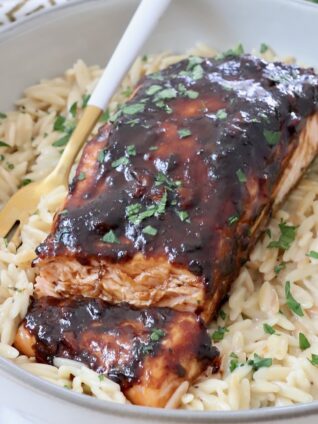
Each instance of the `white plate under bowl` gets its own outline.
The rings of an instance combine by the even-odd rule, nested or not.
[[[52,77],[62,72],[81,57],[89,64],[104,64],[117,42],[137,3],[135,0],[90,0],[68,5],[31,19],[23,24],[14,26],[0,36],[0,110],[5,111],[11,107],[24,88],[44,77]],[[146,46],[143,52],[158,52],[167,49],[180,52],[191,47],[199,40],[221,50],[232,47],[241,41],[248,51],[264,42],[272,46],[279,55],[293,55],[302,63],[318,67],[317,41],[318,37],[318,6],[301,0],[173,0],[172,5]],[[318,423],[318,403],[288,407],[232,412],[203,412],[173,411],[118,405],[76,394],[53,385],[30,375],[9,362],[0,358],[0,424],[54,424],[85,423],[100,424],[147,423],[231,423],[302,424],[305,419],[307,424]],[[19,421],[18,415],[25,418]]]

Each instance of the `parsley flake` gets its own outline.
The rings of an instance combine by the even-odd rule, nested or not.
[[[218,342],[222,340],[223,340],[224,337],[226,332],[229,332],[228,328],[224,327],[218,327],[218,329],[212,333],[211,337],[214,342]]]
[[[65,135],[51,144],[53,145],[51,146],[56,147],[64,147],[68,142],[71,136],[71,134],[67,134]]]
[[[229,363],[229,369],[231,373],[239,366],[238,356],[233,352],[232,352],[229,357],[231,358],[230,362]]]
[[[299,335],[299,346],[302,351],[305,350],[311,346],[311,345],[307,338],[304,334],[300,332]]]
[[[101,382],[105,380],[105,376],[102,374],[100,374],[99,373],[98,378],[100,381]]]
[[[200,94],[196,91],[192,90],[187,90],[185,94],[188,98],[193,99],[197,99],[199,95]]]
[[[267,44],[263,43],[261,43],[260,48],[260,53],[263,54],[267,51],[268,51],[269,47]]]
[[[305,255],[309,257],[310,257],[314,259],[318,259],[318,252],[316,251],[311,250],[310,252]]]
[[[186,221],[189,222],[189,216],[188,212],[184,211],[176,211],[176,213],[177,213],[179,217],[182,222]]]
[[[274,271],[277,276],[280,272],[282,270],[286,268],[286,262],[282,261],[282,262],[274,267]]]
[[[0,119],[4,119],[8,117],[7,116],[5,113],[0,112]]]
[[[305,315],[304,314],[301,306],[299,302],[296,301],[291,292],[290,282],[288,280],[285,285],[285,291],[286,303],[289,309],[297,315],[301,317]]]
[[[194,80],[198,80],[202,78],[203,76],[204,71],[203,70],[202,66],[199,64],[195,66],[192,71],[192,77]]]
[[[129,86],[127,87],[122,91],[122,95],[126,97],[130,97],[133,91],[133,89]]]
[[[85,172],[80,172],[77,178],[79,180],[77,181],[82,181],[86,179],[86,175]]]
[[[185,128],[181,128],[183,129],[178,130],[178,134],[180,139],[186,138],[187,137],[192,135],[190,134],[192,134],[190,130]]]
[[[266,323],[264,323],[263,326],[264,332],[268,334],[272,335],[276,333],[276,330],[270,325]]]
[[[221,319],[225,321],[227,317],[227,315],[223,309],[222,308],[219,312],[219,317],[220,315]]]
[[[129,159],[125,156],[123,156],[118,159],[112,162],[111,166],[114,168],[116,168],[123,165],[127,165],[129,163]]]
[[[55,120],[53,127],[53,129],[54,131],[63,132],[65,131],[65,124],[66,118],[64,116],[60,115],[58,115]]]
[[[70,112],[73,117],[74,119],[77,113],[77,102],[74,102],[71,107],[70,110]]]
[[[268,367],[272,366],[272,358],[263,358],[259,356],[259,355],[255,353],[253,359],[248,360],[247,363],[248,365],[252,366],[253,370],[256,371],[261,368],[264,367]]]
[[[99,120],[99,122],[108,122],[110,118],[110,114],[109,109],[106,109],[100,117]]]
[[[82,106],[84,109],[87,105],[90,99],[91,95],[87,94],[84,94],[82,97]]]
[[[144,233],[148,235],[155,236],[158,232],[159,231],[155,228],[149,225],[145,227],[142,231]]]
[[[266,130],[266,128],[263,132],[265,138],[267,142],[270,146],[274,146],[275,145],[279,142],[281,134],[279,131],[274,131]]]
[[[279,239],[275,241],[271,241],[268,245],[267,247],[270,248],[276,248],[284,250],[288,250],[295,239],[296,235],[296,231],[297,227],[287,225],[285,221],[282,220],[280,224],[279,223],[279,228],[281,233]]]
[[[245,183],[247,180],[246,176],[242,170],[240,169],[239,168],[236,172],[236,175],[240,183]]]
[[[32,180],[27,178],[28,179],[23,179],[20,184],[19,186],[20,188],[26,186],[32,182]]]
[[[106,152],[106,150],[102,150],[98,153],[97,160],[99,163],[103,163],[105,160],[107,150]]]
[[[122,110],[122,112],[126,115],[133,115],[137,113],[142,112],[144,111],[145,105],[142,103],[137,103],[129,105],[123,107]]]
[[[221,54],[216,56],[216,59],[222,59],[233,56],[240,56],[244,54],[244,48],[242,44],[240,43],[235,47],[226,51],[225,52]]]
[[[115,234],[112,230],[110,230],[103,236],[101,240],[106,243],[110,243],[112,244],[117,243],[118,245],[119,241],[119,240]]]
[[[163,88],[159,85],[153,84],[155,85],[151,85],[146,91],[146,94],[150,96],[154,95],[155,94]]]
[[[233,225],[235,223],[239,220],[239,215],[237,214],[235,214],[231,216],[228,219],[228,221],[229,225]]]
[[[217,111],[216,115],[217,119],[223,120],[227,118],[227,111],[226,113],[225,109],[221,109]]]
[[[311,360],[310,358],[309,361],[310,361],[312,365],[317,366],[318,366],[318,355],[316,354],[312,354]]]
[[[136,156],[136,149],[135,145],[128,145],[126,149],[126,151],[129,157],[130,156]]]
[[[150,336],[150,340],[153,341],[158,341],[165,336],[165,332],[161,329],[154,328],[151,333]]]
[[[0,147],[9,147],[11,146],[3,141],[0,141]]]
[[[173,99],[177,97],[177,91],[173,88],[166,88],[156,94],[155,100],[168,100]]]
[[[163,173],[162,172],[158,172],[158,173],[155,177],[155,186],[158,186],[163,185],[169,190],[173,190],[182,185],[181,181],[175,181]]]

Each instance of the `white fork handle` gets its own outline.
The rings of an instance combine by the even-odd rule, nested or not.
[[[88,104],[99,108],[105,110],[112,96],[138,54],[141,48],[146,41],[162,15],[168,6],[171,0],[142,0],[131,20],[127,28],[106,67],[97,85],[90,98]]]

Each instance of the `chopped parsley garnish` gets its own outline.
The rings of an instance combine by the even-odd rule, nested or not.
[[[33,180],[26,178],[28,179],[23,179],[20,184],[19,187],[23,187],[31,183],[32,181]]]
[[[260,53],[262,54],[266,52],[269,48],[269,46],[267,44],[263,43],[261,43],[260,48]]]
[[[234,352],[232,352],[229,357],[231,358],[229,365],[229,369],[231,373],[239,366],[239,362],[238,357]]]
[[[228,219],[228,221],[229,225],[233,225],[235,223],[239,220],[239,215],[237,214],[235,214],[231,216]]]
[[[221,109],[217,111],[216,115],[217,119],[223,120],[227,118],[227,111],[226,113],[225,109]]]
[[[0,154],[0,160],[1,162],[4,161],[5,157],[4,155]]]
[[[155,228],[149,225],[145,227],[142,231],[144,233],[148,235],[155,236],[158,232],[159,231]]]
[[[236,175],[240,183],[245,183],[247,180],[246,176],[242,170],[240,169],[239,168],[236,172]]]
[[[10,147],[10,145],[9,145],[3,141],[0,141],[0,147]]]
[[[58,212],[58,215],[67,215],[68,214],[68,210],[66,209],[61,210],[63,211]]]
[[[122,112],[126,115],[133,115],[137,113],[142,112],[144,111],[145,105],[142,103],[137,103],[129,105],[123,107],[122,110]]]
[[[296,300],[291,293],[290,283],[288,280],[285,285],[285,291],[286,303],[289,309],[297,315],[301,317],[305,315],[304,314],[301,306],[299,302],[296,301]]]
[[[85,172],[80,172],[77,179],[79,180],[77,181],[82,181],[86,179],[86,175]]]
[[[181,128],[183,129],[178,130],[178,134],[180,139],[186,138],[187,137],[191,135],[192,134],[190,130],[185,128]]]
[[[310,361],[312,365],[317,366],[318,366],[318,355],[316,354],[312,354],[311,360],[310,358],[309,361]]]
[[[75,118],[75,117],[77,113],[77,102],[74,102],[71,107],[70,110],[71,115]]]
[[[173,88],[166,88],[156,93],[155,100],[168,100],[173,99],[177,97],[177,91]]]
[[[261,368],[264,367],[268,367],[272,366],[272,358],[263,358],[259,356],[259,355],[255,353],[253,359],[248,360],[247,363],[248,365],[252,366],[253,370],[256,371]]]
[[[310,252],[305,255],[309,257],[310,257],[314,259],[318,259],[318,252],[316,251],[311,250]]]
[[[219,317],[220,315],[221,319],[225,321],[227,317],[227,315],[224,311],[224,310],[221,309],[219,312]]]
[[[10,170],[13,170],[14,168],[14,164],[8,162],[7,164],[7,168]]]
[[[197,65],[202,63],[203,61],[203,59],[201,57],[197,56],[190,56],[188,60],[187,70],[190,70]]]
[[[122,165],[126,165],[130,162],[129,161],[128,157],[124,156],[123,156],[118,159],[112,162],[111,166],[114,168],[116,168]]]
[[[141,205],[137,203],[130,205],[126,207],[126,215],[129,221],[130,222],[136,225],[140,224],[144,219],[154,216],[158,216],[165,212],[166,205],[167,199],[167,192],[165,191],[161,199],[156,203],[149,206],[143,211],[141,211],[142,207]]]
[[[53,145],[51,146],[56,147],[61,147],[65,146],[68,142],[71,136],[71,134],[67,134],[65,135],[51,144]]]
[[[297,227],[288,225],[282,220],[280,224],[279,223],[279,228],[281,233],[279,239],[275,241],[271,241],[268,245],[267,247],[270,248],[276,248],[284,250],[288,250],[295,239],[296,235],[296,231]]]
[[[55,120],[53,127],[53,130],[56,131],[60,132],[64,132],[65,128],[65,124],[66,118],[64,116],[60,115],[58,115]]]
[[[0,112],[0,119],[4,119],[8,117],[7,116],[5,113]]]
[[[141,59],[142,59],[142,62],[147,62],[148,60],[148,55],[146,54],[144,54]]]
[[[158,150],[158,147],[156,146],[151,146],[150,145],[149,150],[152,151]]]
[[[279,131],[274,131],[266,130],[266,128],[263,132],[265,138],[267,142],[270,146],[274,146],[275,145],[279,142],[281,134]]]
[[[302,351],[305,350],[311,346],[311,345],[307,338],[304,334],[300,332],[299,335],[299,346]]]
[[[167,176],[163,173],[162,172],[158,172],[158,173],[155,177],[155,186],[158,186],[163,185],[169,190],[173,190],[182,185],[181,181],[175,181]]]
[[[229,332],[228,328],[224,327],[219,327],[217,330],[212,333],[211,337],[214,342],[218,342],[222,340],[223,340],[224,337],[226,332]]]
[[[170,106],[163,102],[165,101],[161,100],[155,103],[155,104],[158,108],[163,109],[166,113],[171,114],[172,112],[172,110]]]
[[[269,228],[265,230],[264,232],[270,239],[272,236],[271,231]]]
[[[159,85],[155,85],[157,84],[151,86],[146,90],[146,94],[150,96],[155,94],[163,88]]]
[[[198,98],[199,94],[197,91],[191,90],[187,90],[185,94],[188,98],[193,99],[194,99]]]
[[[82,97],[82,106],[84,109],[87,105],[90,99],[91,95],[87,94],[84,94]]]
[[[98,378],[100,381],[101,382],[105,380],[105,376],[102,374],[100,374],[99,373]]]
[[[110,244],[119,243],[119,240],[115,234],[112,230],[110,230],[103,236],[101,240],[106,243],[112,243]]]
[[[126,122],[129,126],[130,124],[130,127],[133,127],[141,122],[140,121],[137,117],[136,119],[132,119]],[[144,128],[147,128],[145,125]]]
[[[99,122],[108,122],[110,118],[110,116],[109,109],[106,109],[100,117],[99,120]]]
[[[161,329],[158,329],[154,328],[151,333],[150,336],[150,340],[153,341],[158,341],[165,336],[165,332]]]
[[[153,352],[153,345],[149,344],[151,345],[143,345],[142,348],[142,353],[146,355],[152,352]]]
[[[103,163],[105,159],[106,155],[107,150],[106,152],[106,150],[101,150],[98,154],[97,159],[99,163]]]
[[[129,157],[130,156],[136,156],[136,150],[135,145],[128,145],[126,151]]]
[[[129,86],[127,87],[122,91],[122,95],[126,97],[130,97],[133,91],[132,87]]]
[[[240,43],[235,47],[226,51],[225,52],[221,54],[216,56],[216,59],[223,59],[232,56],[240,56],[244,54],[244,48],[242,44]]]
[[[274,271],[277,276],[280,272],[282,270],[286,268],[286,264],[283,260],[282,262],[274,267]]]
[[[189,222],[189,216],[188,212],[184,211],[176,211],[176,213],[177,213],[179,217],[182,222],[186,221]]]
[[[276,333],[276,330],[270,325],[266,323],[264,323],[263,326],[264,332],[268,334],[272,335]]]
[[[204,74],[202,66],[199,64],[195,66],[192,71],[192,77],[194,80],[198,80],[202,78],[203,76],[203,72]]]

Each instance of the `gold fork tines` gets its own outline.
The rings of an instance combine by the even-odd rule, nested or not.
[[[19,235],[22,225],[26,223],[30,215],[36,211],[41,197],[49,192],[59,185],[67,185],[69,175],[71,167],[75,160],[81,148],[87,139],[103,111],[99,108],[94,106],[87,106],[58,163],[56,167],[51,174],[42,181],[32,183],[22,188],[14,194],[0,212],[0,237],[5,237],[13,230],[14,226],[18,223],[11,240],[17,244],[19,239]]]

